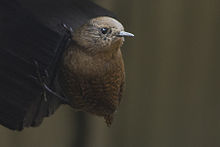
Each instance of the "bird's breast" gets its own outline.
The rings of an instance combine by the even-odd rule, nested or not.
[[[119,96],[121,85],[124,81],[124,67],[122,58],[120,53],[116,55],[109,60],[104,60],[101,58],[97,58],[89,57],[84,54],[74,53],[75,58],[68,58],[64,59],[64,65],[61,71],[60,78],[59,78],[61,82],[61,86],[66,96],[70,99],[72,107],[79,109],[98,115],[103,116],[107,114],[112,114],[118,106],[119,102]]]

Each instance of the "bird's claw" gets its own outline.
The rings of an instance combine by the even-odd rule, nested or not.
[[[71,28],[69,25],[68,25],[64,23],[61,23],[62,26],[66,31],[68,33],[71,35],[73,32],[72,26]]]
[[[113,121],[113,115],[105,115],[104,118],[106,123],[108,127],[110,127]]]
[[[61,100],[66,103],[68,103],[70,102],[66,100],[68,99],[66,99],[60,95],[55,92],[51,89],[44,83],[43,84],[44,89],[45,89],[50,93],[57,97]]]

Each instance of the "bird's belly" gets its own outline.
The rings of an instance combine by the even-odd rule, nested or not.
[[[109,74],[104,75],[106,76],[101,77],[97,77],[90,79],[82,79],[78,84],[81,90],[81,97],[76,96],[74,99],[76,100],[73,103],[75,107],[94,114],[104,116],[102,115],[108,114],[112,114],[115,110],[117,107],[119,103],[119,94],[121,81],[119,75]]]
[[[66,82],[62,82],[61,86],[65,93],[67,98],[70,100],[71,105],[73,108],[81,110],[101,116],[105,116],[107,114],[113,114],[119,104],[119,97],[120,87],[122,80],[123,72],[119,71],[109,72],[101,75],[99,74],[91,76],[83,77],[81,75],[68,72],[63,72],[64,75],[62,76],[65,81]]]
[[[84,60],[81,58],[74,58],[72,64],[65,64],[62,69],[60,79],[61,86],[63,90],[65,95],[70,101],[71,107],[81,110],[98,115],[102,116],[106,116],[106,114],[112,114],[116,109],[119,104],[120,87],[124,81],[124,70],[123,61],[119,58],[115,58],[107,62],[96,61],[95,59],[89,60]]]

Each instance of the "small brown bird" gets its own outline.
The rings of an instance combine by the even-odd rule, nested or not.
[[[62,90],[64,94],[69,100],[70,104],[73,108],[94,114],[100,116],[104,117],[108,126],[110,126],[112,122],[114,113],[120,103],[124,86],[125,80],[124,64],[120,48],[121,47],[126,36],[131,37],[135,35],[124,31],[122,24],[116,20],[110,17],[98,17],[92,19],[87,23],[83,25],[74,32],[72,34],[72,40],[69,47],[64,53],[61,63],[61,67],[58,76],[58,81]]]

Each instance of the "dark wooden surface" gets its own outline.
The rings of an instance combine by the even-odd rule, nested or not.
[[[44,117],[52,114],[62,102],[60,100],[49,93],[46,93],[46,100],[43,94],[45,94],[41,84],[39,81],[39,77],[44,77],[46,83],[53,89],[53,82],[56,72],[59,58],[66,46],[69,38],[67,31],[63,28],[61,24],[64,23],[75,29],[84,23],[90,18],[104,15],[113,16],[110,12],[86,0],[46,0],[48,1],[40,0],[0,0],[0,70],[0,123],[6,127],[15,130],[21,130],[25,127],[40,125]],[[36,60],[39,67],[36,66]],[[48,75],[44,72],[47,71]]]

